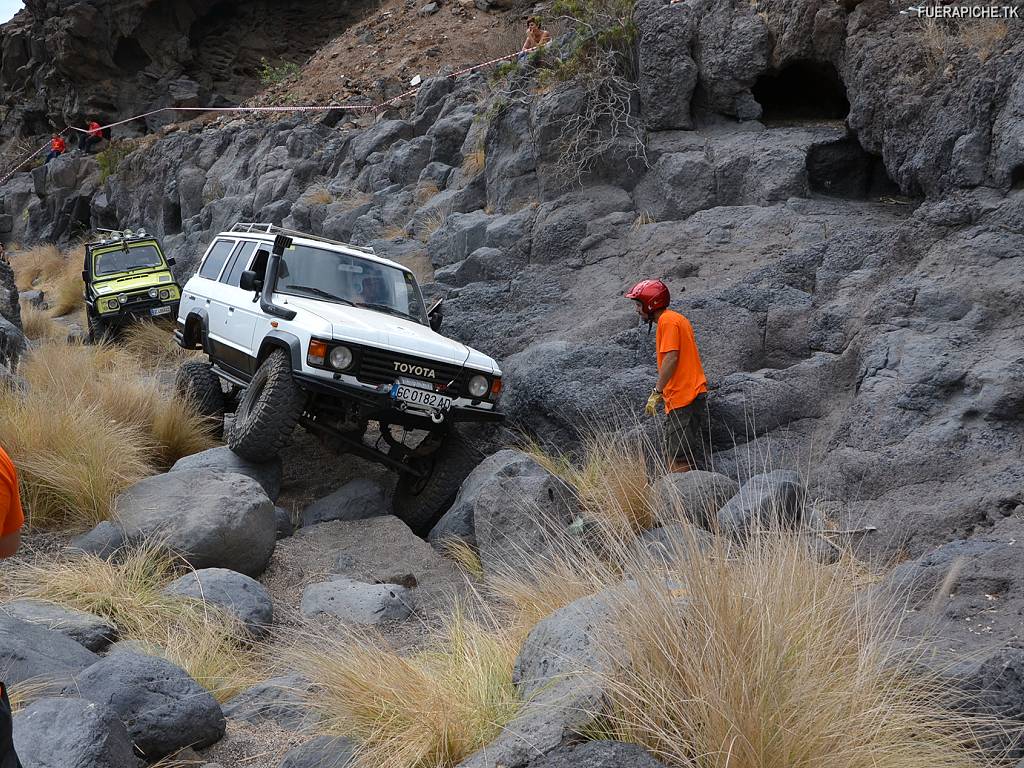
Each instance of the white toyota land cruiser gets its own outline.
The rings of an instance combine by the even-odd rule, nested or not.
[[[420,534],[425,534],[454,497],[476,458],[453,424],[460,421],[501,421],[497,406],[501,390],[501,373],[494,359],[440,334],[441,302],[426,311],[418,284],[411,270],[357,247],[264,224],[240,223],[213,239],[196,273],[183,287],[175,335],[182,348],[204,350],[210,360],[183,363],[176,381],[178,391],[193,398],[206,415],[219,418],[236,403],[234,422],[226,439],[230,448],[244,458],[262,462],[279,454],[298,423],[333,447],[383,464],[400,473],[394,497],[394,513]],[[380,437],[372,445],[363,440],[369,421],[378,422]]]

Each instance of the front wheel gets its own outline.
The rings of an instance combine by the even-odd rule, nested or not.
[[[426,536],[440,518],[453,502],[463,482],[479,461],[479,453],[471,447],[461,434],[453,428],[448,433],[440,447],[433,453],[424,457],[409,457],[407,464],[425,473],[421,478],[402,472],[396,485],[393,500],[393,514],[402,520],[419,536]]]
[[[107,323],[97,315],[87,311],[86,315],[87,321],[88,339],[90,344],[98,344],[104,339],[108,331]]]
[[[264,360],[240,399],[228,440],[228,446],[238,455],[251,461],[262,462],[275,458],[285,446],[292,435],[305,406],[305,393],[295,382],[288,352],[277,348]]]

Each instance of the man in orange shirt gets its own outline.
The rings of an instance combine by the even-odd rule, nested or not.
[[[659,377],[645,408],[647,415],[655,415],[657,403],[663,402],[667,416],[666,433],[666,449],[670,472],[685,472],[695,467],[700,446],[699,427],[706,411],[705,403],[707,384],[691,324],[683,315],[667,308],[671,297],[667,287],[661,280],[644,280],[637,284],[624,296],[636,302],[637,310],[641,317],[651,323],[657,323],[656,343]]]
[[[4,449],[0,446],[0,559],[15,555],[20,543],[20,530],[24,522],[17,477],[14,466]],[[0,680],[0,768],[22,768],[13,746],[11,711],[6,686]]]

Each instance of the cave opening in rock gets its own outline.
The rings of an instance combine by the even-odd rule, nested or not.
[[[832,64],[809,61],[796,61],[781,69],[764,73],[753,86],[753,95],[762,108],[762,121],[768,123],[829,119],[845,119],[850,110],[844,84]]]
[[[807,156],[806,166],[810,188],[814,193],[847,199],[868,199],[886,195],[899,195],[900,188],[889,176],[881,157],[863,149],[856,137],[851,135],[841,140],[812,146]]]
[[[1016,166],[1011,170],[1010,179],[1011,188],[1015,190],[1024,189],[1024,163],[1023,163]]]
[[[152,60],[136,39],[132,38],[121,38],[117,44],[113,56],[113,60],[116,66],[123,71],[130,74],[135,74],[151,64]]]

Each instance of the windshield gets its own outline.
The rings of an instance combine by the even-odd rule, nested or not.
[[[127,251],[121,248],[100,254],[95,257],[95,264],[94,275],[99,276],[108,275],[135,269],[159,267],[163,265],[163,259],[158,249],[153,245],[130,246]]]
[[[279,293],[309,297],[361,307],[413,320],[425,324],[426,317],[418,287],[412,274],[407,271],[359,257],[304,245],[294,245],[285,251],[281,259],[275,291]]]

